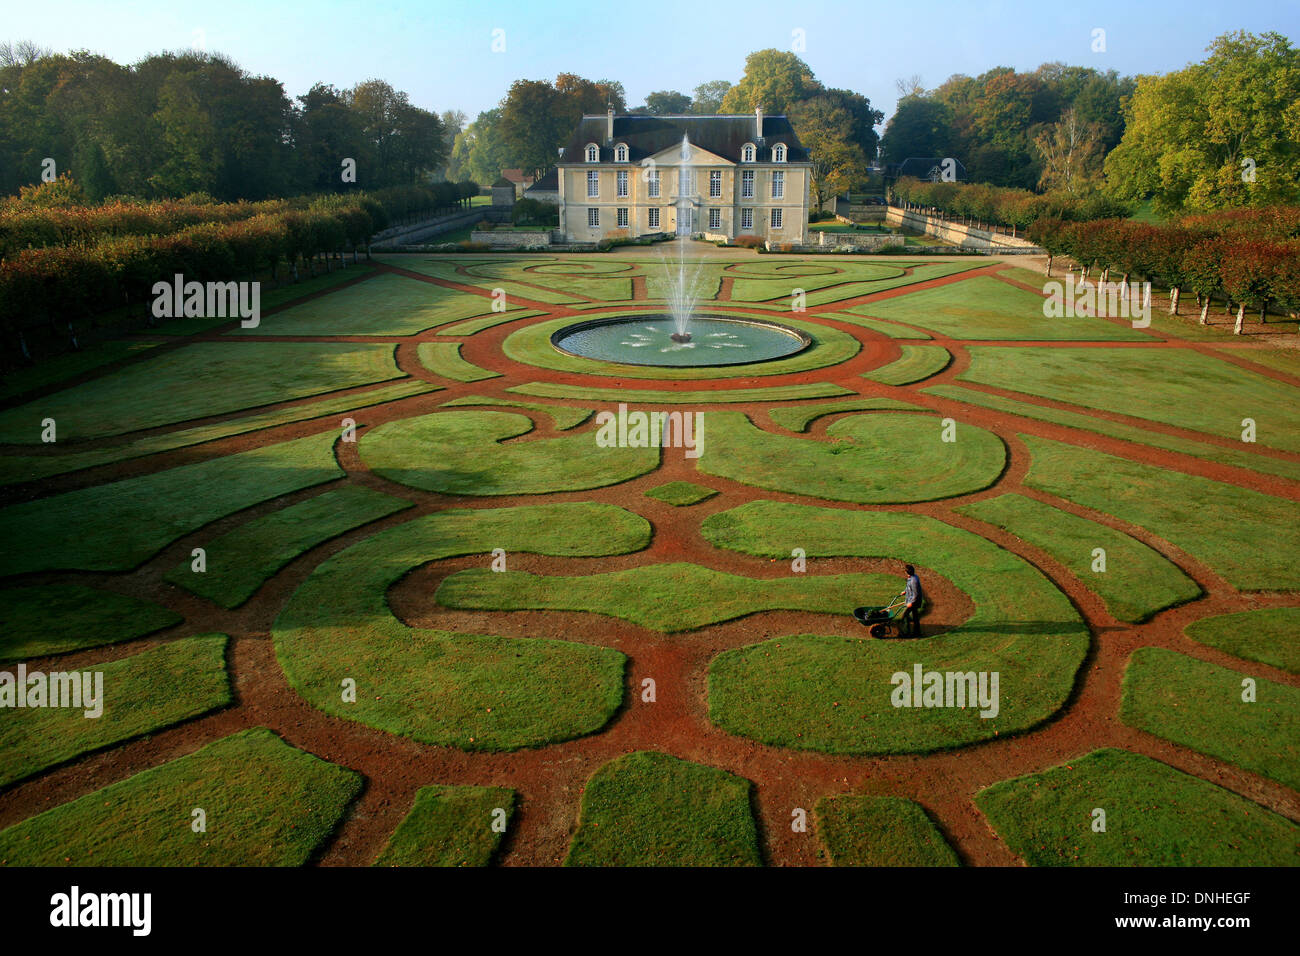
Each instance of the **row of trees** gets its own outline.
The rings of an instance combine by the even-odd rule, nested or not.
[[[1199,322],[1206,323],[1212,297],[1222,297],[1226,310],[1237,303],[1235,331],[1241,333],[1247,306],[1258,308],[1262,322],[1271,304],[1290,314],[1300,310],[1300,206],[1240,211],[1237,215],[1190,216],[1161,226],[1114,218],[1075,223],[1053,218],[1042,218],[1031,226],[1030,235],[1054,257],[1069,255],[1077,264],[1084,279],[1099,267],[1101,281],[1108,281],[1113,273],[1121,273],[1120,286],[1127,288],[1130,279],[1151,281],[1170,288],[1170,314],[1177,313],[1182,290],[1191,290],[1200,308]]]
[[[1082,221],[1130,215],[1132,205],[1095,192],[1080,197],[1061,190],[1040,194],[1025,189],[978,184],[935,182],[902,176],[891,188],[891,200],[905,208],[914,209],[943,218],[957,218],[977,227],[999,225],[1012,227],[1014,234],[1040,219]]]
[[[148,301],[154,284],[182,273],[186,281],[225,282],[269,273],[273,282],[280,280],[282,266],[296,282],[300,266],[314,276],[317,257],[329,271],[331,257],[356,256],[375,234],[391,225],[444,207],[450,202],[465,202],[478,191],[477,185],[449,183],[300,198],[276,204],[238,204],[234,209],[211,205],[213,217],[160,235],[113,228],[91,236],[80,234],[71,242],[54,241],[22,250],[0,261],[0,329],[17,339],[22,356],[28,356],[27,334],[34,328],[47,325],[62,334],[66,345],[76,347],[74,323],[107,311]],[[37,207],[36,212],[72,216],[94,212],[77,207]],[[146,220],[152,208],[143,206]]]
[[[443,118],[411,104],[406,94],[377,79],[342,90],[321,83],[293,102],[275,78],[250,75],[223,55],[193,51],[156,54],[128,67],[91,53],[54,54],[29,46],[0,46],[0,193],[11,195],[46,176],[52,159],[54,174],[71,171],[93,201],[120,194],[158,199],[202,191],[224,201],[264,199],[310,192],[382,187],[419,181],[446,164],[451,143]],[[355,161],[355,181],[344,179],[344,159]]]

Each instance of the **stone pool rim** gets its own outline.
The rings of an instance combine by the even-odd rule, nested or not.
[[[562,326],[550,334],[549,341],[555,351],[573,358],[615,365],[630,365],[649,368],[690,369],[724,368],[745,365],[755,365],[786,360],[802,353],[815,344],[816,340],[811,334],[767,319],[703,313],[694,318],[767,328],[790,336],[800,343],[798,348],[784,354],[757,359],[748,358],[743,361],[679,365],[660,362],[636,362],[625,359],[610,359],[574,352],[559,345],[560,340],[574,333],[597,327],[622,324],[630,325],[645,319],[672,318],[668,312],[652,312],[640,314],[627,314],[589,319]]]

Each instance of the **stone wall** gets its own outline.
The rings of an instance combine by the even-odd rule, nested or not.
[[[888,224],[939,238],[967,248],[974,248],[998,254],[1019,254],[1040,255],[1045,254],[1045,250],[1024,239],[972,227],[956,222],[949,222],[914,211],[890,205],[885,219]]]
[[[811,230],[818,235],[817,246],[824,248],[833,247],[847,246],[870,251],[876,251],[889,246],[902,246],[904,242],[904,236],[876,233],[829,232],[818,230]]]
[[[847,222],[876,222],[883,221],[886,217],[887,207],[879,204],[853,204],[846,201],[841,197],[836,197],[834,204],[833,211],[838,219]]]
[[[382,248],[419,243],[425,241],[431,237],[465,228],[474,225],[488,217],[485,207],[477,207],[466,211],[429,219],[413,224],[389,228],[378,234],[372,243],[371,248],[378,250]]]
[[[552,241],[552,232],[548,229],[535,231],[495,230],[482,231],[478,230],[471,232],[470,241],[476,243],[482,243],[493,246],[507,247],[550,246]]]

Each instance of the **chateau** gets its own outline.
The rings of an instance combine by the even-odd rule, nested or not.
[[[616,115],[611,108],[605,116],[584,116],[565,147],[555,170],[560,230],[569,242],[594,242],[607,238],[666,232],[682,236],[697,234],[715,240],[754,236],[776,242],[804,243],[807,225],[810,167],[808,155],[785,116],[765,116],[761,108],[752,115]]]

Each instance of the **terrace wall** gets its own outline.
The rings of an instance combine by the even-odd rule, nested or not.
[[[885,220],[890,225],[933,236],[965,247],[982,249],[1001,254],[1020,254],[1041,255],[1046,251],[1023,238],[1008,236],[954,222],[947,221],[890,205]]]

